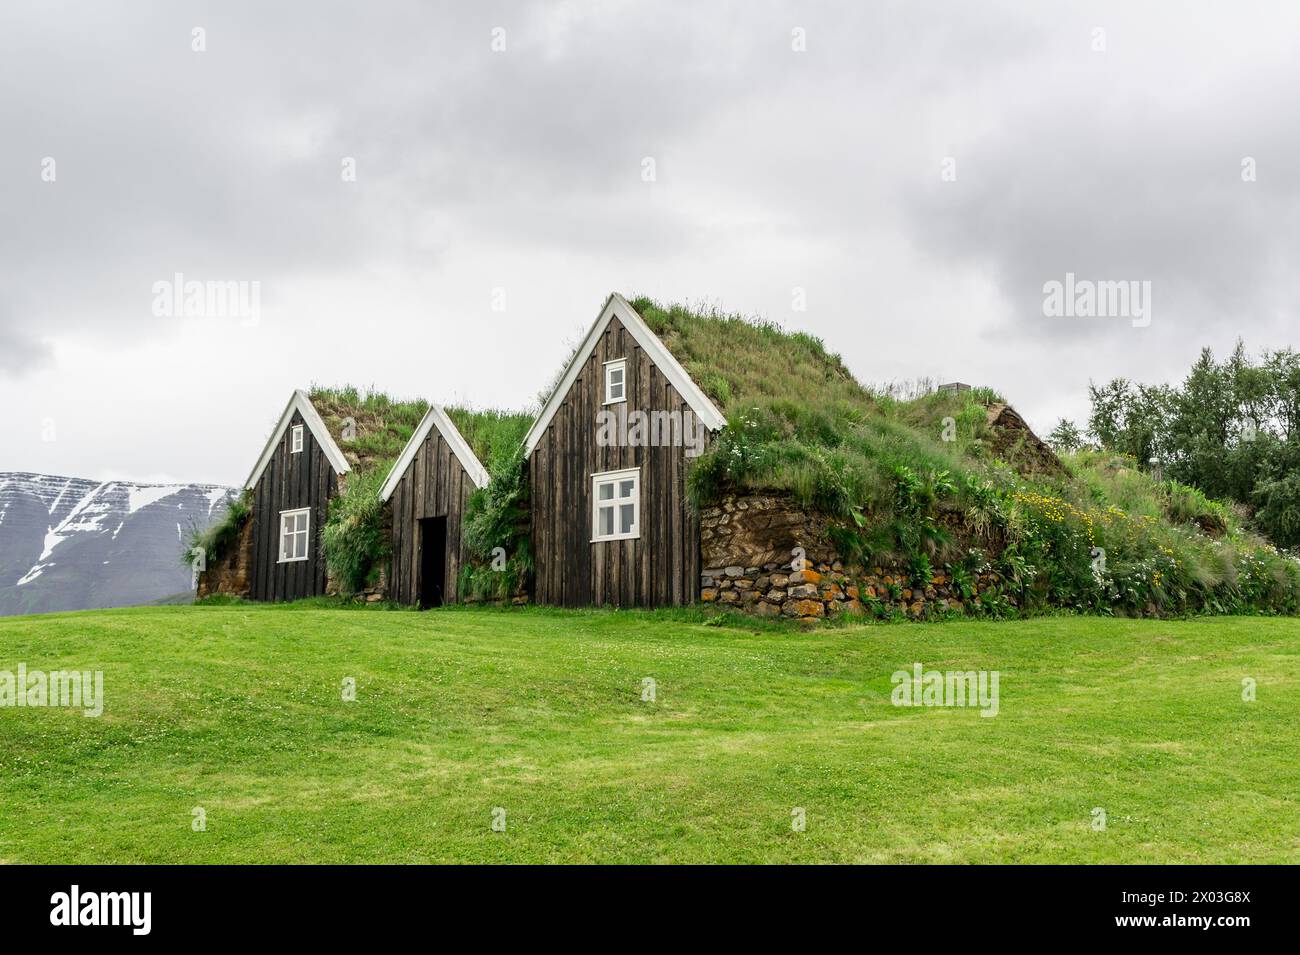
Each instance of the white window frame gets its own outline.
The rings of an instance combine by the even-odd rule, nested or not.
[[[311,547],[311,507],[285,510],[280,512],[278,563],[285,563],[303,561],[307,560],[310,555]],[[291,532],[295,537],[300,534],[304,537],[303,556],[285,557],[286,529],[286,518],[295,518],[295,529]],[[300,515],[306,516],[305,527],[300,531],[296,529],[296,518]],[[297,548],[295,543],[295,552]]]
[[[596,473],[592,474],[592,527],[591,539],[592,543],[635,539],[639,539],[641,528],[640,520],[641,502],[640,467],[615,471]],[[602,506],[613,508],[614,512],[612,526],[615,530],[614,534],[604,535],[599,533],[602,504],[599,494],[599,487],[604,484],[613,484],[615,494]],[[633,507],[631,531],[625,533],[618,533],[618,506],[623,503],[631,503]],[[629,479],[633,481],[631,494],[625,498],[618,495],[618,483]]]
[[[622,358],[604,363],[604,405],[627,402],[627,358]],[[611,387],[611,375],[614,370],[621,370],[622,374],[621,387],[621,396],[614,398],[610,397]]]
[[[302,453],[304,445],[304,425],[296,425],[291,428],[291,445],[290,449],[291,453]]]

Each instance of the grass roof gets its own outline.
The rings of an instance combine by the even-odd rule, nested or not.
[[[902,398],[897,388],[864,386],[816,336],[784,330],[776,323],[638,298],[631,304],[726,415],[728,423],[687,474],[694,500],[707,503],[728,488],[789,491],[799,503],[833,517],[834,544],[846,556],[906,561],[916,581],[928,583],[933,561],[948,561],[953,573],[974,572],[996,556],[999,574],[1029,603],[1050,592],[1052,604],[1091,610],[1119,607],[1130,610],[1295,608],[1300,600],[1300,567],[1239,524],[1223,506],[1176,482],[1161,482],[1112,455],[1075,455],[1061,462],[991,388],[943,392],[924,382]],[[1096,569],[1097,547],[1106,549],[1105,571]]]
[[[309,398],[354,471],[362,475],[381,466],[386,471],[401,453],[428,409],[428,402],[422,399],[402,401],[373,390],[363,390],[350,385],[337,387],[312,386]],[[353,428],[346,428],[350,420]]]
[[[429,403],[423,399],[397,400],[384,393],[348,385],[339,387],[312,386],[309,398],[356,473],[365,474],[377,469],[387,472],[406,446],[429,408]],[[482,464],[490,470],[493,457],[521,442],[534,418],[527,413],[451,406],[444,409]],[[354,426],[351,438],[344,438],[345,425],[350,418]]]
[[[804,332],[791,332],[774,323],[713,310],[695,309],[679,304],[662,306],[643,296],[630,303],[709,397],[726,413],[756,399],[813,398],[820,402],[846,402],[866,409],[871,403],[870,393],[850,374],[838,354],[828,352],[820,339]]]
[[[803,503],[845,517],[892,499],[896,466],[921,470],[964,471],[971,457],[985,455],[992,444],[988,408],[1001,400],[991,389],[979,388],[956,394],[929,390],[910,400],[899,400],[887,390],[870,388],[856,379],[838,356],[811,334],[787,330],[773,322],[676,304],[665,306],[641,296],[630,303],[727,417],[729,425],[692,474],[692,488],[698,499],[713,497],[723,484],[793,491]]]
[[[480,461],[491,475],[494,470],[494,462],[499,462],[510,455],[521,445],[534,419],[529,413],[450,406],[444,409]]]

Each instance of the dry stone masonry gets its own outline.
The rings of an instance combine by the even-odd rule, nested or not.
[[[249,572],[252,550],[252,519],[244,523],[234,543],[199,576],[196,596],[202,598],[217,594],[247,598],[250,591]]]
[[[759,616],[784,617],[808,621],[844,614],[859,615],[893,610],[918,619],[964,609],[966,602],[943,573],[936,573],[924,587],[907,579],[907,574],[878,566],[870,569],[847,567],[838,560],[809,566],[802,570],[792,570],[790,566],[769,563],[761,567],[730,566],[706,569],[701,576],[701,600],[707,604],[722,605]],[[993,575],[981,575],[978,586],[982,587],[995,583]]]
[[[701,601],[764,617],[785,617],[809,622],[837,615],[861,615],[896,611],[917,619],[965,609],[965,600],[942,571],[923,583],[911,581],[905,570],[882,566],[864,568],[845,564],[834,551],[825,517],[802,511],[789,496],[766,493],[729,495],[701,511],[701,544],[704,567],[701,577]],[[977,590],[994,583],[994,576],[985,574],[976,579]]]

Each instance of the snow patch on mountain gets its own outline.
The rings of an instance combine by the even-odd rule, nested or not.
[[[220,487],[215,487],[210,490],[208,495],[209,507],[210,512],[219,505],[224,507],[229,502],[231,494],[231,489]]]
[[[51,565],[39,564],[34,567],[25,575],[16,582],[16,586],[24,586],[39,577],[46,567]]]
[[[128,491],[129,499],[128,514],[132,514],[144,507],[184,490],[185,485],[146,485],[130,487]]]
[[[58,507],[62,500],[65,492],[72,487],[74,480],[69,478],[63,485],[49,507],[49,513],[53,514]]]
[[[99,490],[106,485],[97,486],[80,499],[70,512],[57,526],[48,529],[44,539],[44,548],[38,560],[44,561],[51,555],[55,547],[71,534],[100,530],[99,519],[107,510],[107,504],[92,504]],[[82,519],[74,523],[77,518]]]

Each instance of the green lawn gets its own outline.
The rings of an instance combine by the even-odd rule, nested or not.
[[[236,605],[150,608],[0,619],[0,669],[102,669],[107,704],[97,720],[66,709],[0,708],[0,862],[1300,862],[1300,626],[1295,619],[1222,618],[1164,622],[1075,618],[756,631],[700,624],[687,614],[470,610],[406,613]],[[983,719],[977,710],[894,707],[890,675],[919,661],[928,668],[1000,671],[1000,713]],[[207,831],[192,831],[192,808],[206,810]],[[1257,680],[1257,701],[1242,701],[1244,677]],[[356,702],[342,700],[343,678],[356,678]],[[657,682],[655,703],[640,699],[646,676]],[[506,831],[491,830],[494,807],[506,809]],[[1093,831],[1093,807],[1106,810],[1106,831]],[[806,831],[792,831],[794,808],[805,809]]]

